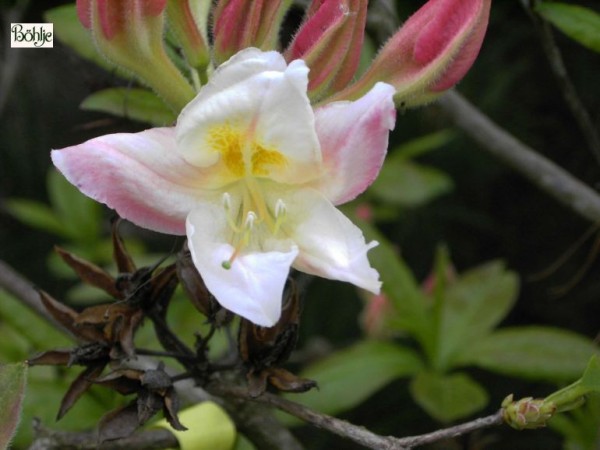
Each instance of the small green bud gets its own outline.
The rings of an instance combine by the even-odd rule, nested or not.
[[[543,399],[535,399],[531,397],[527,397],[516,401],[513,400],[513,395],[511,394],[502,401],[503,415],[504,422],[517,430],[541,428],[546,426],[548,420],[553,416],[557,409],[554,402]]]

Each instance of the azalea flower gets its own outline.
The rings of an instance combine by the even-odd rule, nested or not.
[[[361,231],[334,206],[351,200],[366,189],[377,176],[386,152],[389,131],[395,124],[394,87],[384,83],[376,83],[370,91],[356,101],[333,102],[313,110],[307,94],[309,70],[302,59],[287,63],[280,53],[249,48],[239,52],[218,68],[192,101],[182,110],[175,127],[150,129],[139,133],[106,135],[52,153],[53,162],[64,175],[85,194],[113,208],[123,217],[143,227],[169,234],[186,235],[193,261],[209,290],[224,307],[260,326],[273,326],[280,317],[282,292],[291,267],[306,273],[348,282],[377,294],[380,290],[379,275],[368,263],[367,252],[378,243],[367,243]]]

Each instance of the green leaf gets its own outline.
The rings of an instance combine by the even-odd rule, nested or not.
[[[86,242],[93,243],[98,236],[100,231],[99,227],[102,208],[100,204],[82,194],[78,189],[66,180],[62,174],[55,170],[49,170],[48,175],[47,186],[50,200],[60,219],[62,227],[68,234],[70,238],[82,242]]]
[[[484,389],[466,374],[462,373],[457,373],[450,375],[445,375],[429,372],[422,372],[413,379],[410,387],[413,398],[431,417],[442,422],[447,422],[466,417],[484,408],[488,401],[488,395]]]
[[[45,12],[44,17],[45,21],[54,24],[54,31],[55,35],[62,43],[71,48],[82,57],[110,71],[115,70],[115,66],[109,62],[98,53],[92,39],[91,34],[79,21],[77,16],[75,4],[73,3],[67,5],[56,7]],[[125,78],[131,78],[130,75]]]
[[[32,353],[49,349],[68,346],[72,345],[72,341],[66,337],[66,334],[62,333],[16,299],[4,291],[0,290],[0,325],[17,333],[23,341],[23,345],[13,346],[13,342],[4,334],[6,330],[2,330],[2,334],[3,338],[0,342],[0,355],[5,356],[5,349],[11,352],[13,360],[16,358],[22,360],[27,359]]]
[[[171,124],[176,120],[176,116],[168,106],[158,97],[152,92],[148,90],[137,88],[110,88],[95,93],[89,96],[82,102],[81,107],[84,110],[98,111],[112,114],[118,116],[149,123],[156,126],[161,126]]]
[[[406,142],[392,150],[388,160],[404,160],[414,158],[438,149],[449,143],[457,134],[451,129],[447,129],[425,135],[415,139]]]
[[[418,207],[451,190],[453,186],[453,182],[449,176],[439,170],[401,159],[390,159],[384,165],[377,179],[371,187],[369,192],[384,202],[406,207]]]
[[[372,225],[360,219],[347,207],[344,211],[350,216],[355,224],[361,228],[367,241],[376,241],[380,244],[369,252],[369,261],[378,272],[383,283],[382,288],[394,307],[395,317],[390,318],[390,322],[395,322],[397,327],[412,334],[424,347],[429,348],[432,343],[432,323],[425,296],[416,281],[410,269],[402,259],[389,241]]]
[[[518,279],[514,273],[506,270],[503,262],[495,261],[481,266],[462,274],[457,281],[449,285],[442,298],[442,307],[438,343],[437,360],[440,368],[447,368],[453,357],[470,343],[478,340],[485,336],[504,318],[514,305],[518,292]]]
[[[39,202],[23,199],[12,198],[7,200],[4,204],[4,208],[15,218],[28,226],[64,237],[69,236],[57,215],[51,208],[44,204]]]
[[[299,396],[293,396],[294,400],[321,412],[333,415],[352,408],[358,405],[396,378],[413,375],[422,369],[422,363],[418,356],[411,350],[400,346],[378,341],[363,341],[314,364],[301,373],[301,377],[316,380],[320,389],[307,392]]]
[[[600,52],[600,15],[591,9],[576,5],[556,2],[539,3],[534,10],[573,40],[593,51]]]
[[[0,443],[0,449],[4,449],[8,447],[15,433],[21,419],[21,415],[27,377],[27,365],[23,363],[7,364],[0,365],[0,403]]]
[[[581,382],[581,386],[586,389],[600,393],[600,356],[596,355],[591,358],[582,377]]]
[[[95,386],[78,400],[72,409],[57,423],[56,418],[60,403],[71,382],[82,370],[81,366],[76,366],[63,372],[58,372],[55,367],[34,366],[30,368],[28,372],[27,394],[24,401],[22,423],[25,425],[20,427],[14,439],[14,448],[28,448],[33,438],[33,430],[30,425],[34,418],[39,418],[42,424],[56,430],[80,431],[88,429],[94,429],[99,420],[104,414],[127,400],[114,391]]]
[[[556,414],[549,422],[549,427],[566,437],[564,446],[565,450],[598,450],[598,442],[600,442],[600,395],[596,394],[591,394],[586,397],[586,403],[579,408],[571,411],[567,414]]]
[[[578,378],[586,366],[590,356],[600,352],[590,339],[572,332],[556,328],[535,326],[504,329],[493,333],[481,339],[474,341],[462,351],[457,364],[472,364],[499,373],[534,380],[545,380],[555,382],[569,381]]]

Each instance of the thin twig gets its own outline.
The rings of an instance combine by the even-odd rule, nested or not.
[[[345,421],[313,410],[305,406],[270,393],[265,393],[258,397],[254,398],[250,396],[247,389],[237,386],[230,386],[221,383],[209,386],[208,390],[219,396],[248,399],[275,407],[316,427],[323,429],[368,448],[380,450],[407,450],[411,448],[466,434],[479,429],[502,424],[502,410],[492,415],[455,426],[420,435],[401,438],[378,435],[364,428]]]
[[[544,157],[520,141],[496,124],[457,92],[452,91],[447,93],[439,100],[439,104],[455,124],[465,132],[484,149],[505,162],[523,175],[548,194],[582,216],[594,222],[600,221],[600,196],[591,188],[554,163]]]
[[[502,410],[500,410],[494,414],[455,426],[439,430],[425,434],[411,437],[407,437],[399,439],[402,444],[409,448],[420,446],[446,439],[457,437],[481,429],[502,424],[503,422]]]
[[[535,4],[535,0],[525,7],[534,24],[537,33],[541,42],[542,47],[548,61],[551,69],[558,83],[559,87],[564,99],[577,123],[589,147],[597,162],[600,164],[600,137],[589,114],[583,104],[570,78],[561,53],[557,45],[550,25],[544,18],[531,9]]]
[[[32,283],[25,278],[4,261],[0,260],[0,288],[11,294],[36,313],[41,317],[51,323],[58,329],[66,334],[69,334],[66,329],[51,317],[42,303],[39,293]]]
[[[243,399],[265,404],[275,407],[292,415],[316,427],[330,432],[368,448],[382,450],[407,450],[404,446],[400,444],[398,438],[380,436],[364,428],[340,419],[317,412],[302,405],[270,393],[265,393],[258,397],[252,398],[246,388],[219,383],[207,387],[208,390],[216,395]]]
[[[40,422],[35,420],[34,425],[36,439],[28,450],[140,450],[158,450],[170,448],[179,448],[179,443],[174,435],[169,431],[165,429],[144,431],[133,434],[129,437],[113,441],[108,441],[99,445],[97,432],[69,432],[49,430],[41,426]]]

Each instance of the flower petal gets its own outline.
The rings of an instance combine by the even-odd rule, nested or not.
[[[374,181],[382,165],[387,150],[389,131],[395,127],[395,107],[393,102],[394,88],[390,85],[378,82],[366,95],[354,102],[333,102],[316,110],[316,129],[322,149],[324,162],[327,172],[315,186],[319,190],[334,204],[340,204],[351,200],[361,193]]]
[[[185,217],[195,205],[202,193],[203,172],[185,162],[174,150],[175,144],[174,128],[156,128],[133,134],[113,134],[92,139],[82,144],[58,150],[53,150],[51,154],[54,164],[72,184],[76,186],[86,195],[113,208],[123,217],[143,227],[170,234],[185,234]]]
[[[240,131],[248,144],[255,142],[269,150],[278,152],[286,159],[286,164],[269,173],[269,177],[277,181],[288,183],[298,183],[314,178],[321,159],[320,149],[314,126],[314,114],[307,96],[308,70],[304,62],[297,60],[286,66],[282,56],[274,52],[260,52],[255,49],[250,49],[235,56],[216,71],[211,80],[182,112],[178,120],[177,133],[178,150],[189,163],[202,167],[208,167],[218,162],[221,156],[211,143],[216,127],[228,126]],[[223,184],[231,180],[224,178]]]
[[[243,252],[235,258],[229,269],[225,269],[222,264],[231,258],[235,250],[226,240],[226,234],[228,227],[224,210],[217,202],[202,204],[190,213],[187,220],[187,235],[192,258],[208,289],[222,306],[260,326],[272,327],[280,317],[283,290],[291,265],[298,253],[297,247],[290,245],[288,251]]]
[[[370,266],[367,256],[367,251],[377,245],[377,242],[366,243],[361,230],[357,227],[325,198],[318,192],[312,189],[295,190],[287,199],[286,212],[290,225],[294,227],[290,237],[299,248],[300,252],[294,263],[293,267],[301,271],[326,278],[349,282],[374,293],[378,295],[381,285],[378,272]]]

